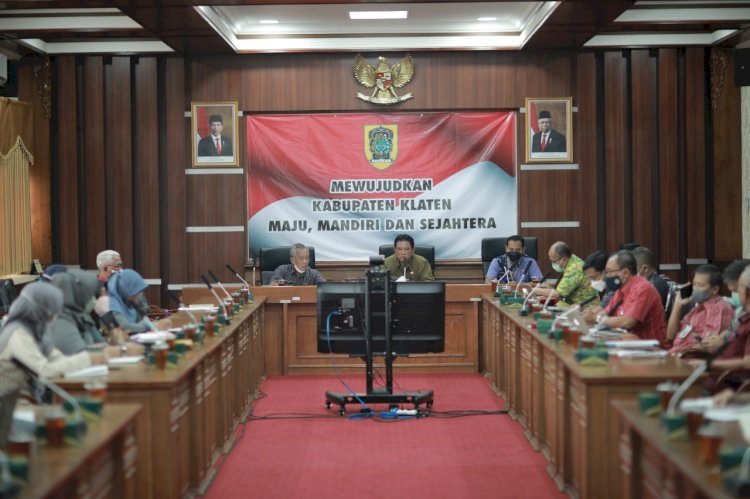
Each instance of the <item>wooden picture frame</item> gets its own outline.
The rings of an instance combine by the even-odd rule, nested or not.
[[[569,163],[573,161],[572,97],[558,98],[527,98],[525,100],[525,114],[526,154],[525,159],[527,163]],[[550,127],[545,138],[542,133],[545,125]]]
[[[239,165],[238,140],[238,101],[212,101],[210,102],[191,102],[191,127],[192,167],[235,167]]]

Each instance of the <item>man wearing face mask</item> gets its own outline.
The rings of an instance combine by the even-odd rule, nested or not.
[[[742,259],[738,259],[729,264],[725,269],[722,275],[723,281],[725,285],[731,294],[729,301],[732,306],[735,310],[741,309],[738,290],[738,281],[741,274],[750,264],[750,260]]]
[[[598,292],[600,296],[600,307],[606,307],[610,301],[615,292],[607,290],[603,275],[609,255],[608,253],[602,250],[597,250],[588,256],[584,262],[583,267],[584,271],[590,279],[592,288]]]
[[[548,252],[548,256],[555,271],[563,274],[557,285],[554,289],[541,287],[537,289],[536,293],[544,297],[550,296],[559,297],[568,304],[574,304],[593,299],[590,303],[595,307],[599,302],[599,293],[592,288],[590,279],[583,269],[583,260],[574,254],[566,243],[558,241],[551,246]]]
[[[486,283],[497,282],[526,282],[536,279],[541,279],[543,276],[536,261],[529,256],[525,255],[525,240],[519,235],[514,235],[507,238],[505,248],[505,254],[499,256],[494,258],[489,266],[485,281]],[[528,273],[524,272],[528,266]]]
[[[290,264],[282,265],[276,268],[271,280],[271,285],[276,286],[284,284],[297,286],[302,285],[315,285],[326,281],[320,272],[309,267],[310,259],[310,253],[308,248],[304,245],[300,243],[295,243],[290,250]]]
[[[657,267],[657,262],[654,253],[646,247],[641,246],[631,250],[636,260],[637,273],[647,279],[656,289],[661,297],[662,305],[665,306],[669,291],[669,285],[667,281],[658,274]]]
[[[665,339],[666,327],[664,310],[658,292],[645,278],[637,274],[636,267],[636,261],[632,253],[628,251],[618,251],[609,258],[604,272],[607,289],[615,291],[610,304],[601,312],[597,315],[596,321],[608,327],[625,329],[643,339],[655,339],[663,343]]]
[[[718,335],[727,330],[731,323],[733,315],[732,307],[720,296],[721,281],[721,275],[718,268],[714,265],[702,265],[696,269],[692,283],[693,292],[691,296],[684,298],[678,293],[675,297],[675,304],[670,315],[667,330],[667,339],[674,341],[670,353],[677,353],[697,349],[704,349],[703,342],[712,336]],[[681,312],[684,306],[692,301],[696,306],[680,321]]]
[[[739,298],[741,313],[733,319],[731,326],[725,340],[730,343],[725,351],[721,354],[720,358],[714,361],[711,365],[711,370],[721,372],[736,369],[746,369],[750,368],[750,342],[747,341],[750,336],[750,294],[750,267],[746,267],[740,276],[737,283],[738,285],[737,290]]]
[[[139,333],[158,329],[150,321],[147,316],[150,308],[145,298],[144,292],[148,286],[144,279],[134,270],[126,269],[116,273],[108,280],[107,285],[109,297],[109,310],[112,314],[112,318],[116,327],[120,327],[129,334]]]

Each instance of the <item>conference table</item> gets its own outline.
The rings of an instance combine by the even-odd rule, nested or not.
[[[143,407],[136,417],[135,441],[138,449],[136,489],[140,498],[167,498],[188,497],[205,492],[215,472],[215,466],[220,457],[231,449],[238,425],[245,421],[264,370],[263,363],[262,331],[264,298],[257,298],[253,304],[245,305],[227,326],[221,327],[218,335],[205,338],[204,343],[183,354],[175,366],[160,370],[142,363],[110,369],[107,377],[108,401],[138,403]],[[86,379],[66,379],[55,380],[71,393],[83,393]],[[185,313],[173,316],[173,325],[192,321]]]
[[[642,416],[635,401],[613,401],[613,406],[621,417],[622,427],[619,448],[622,469],[624,473],[622,497],[635,499],[657,497],[728,499],[735,496],[727,491],[721,484],[722,476],[718,473],[710,472],[700,461],[700,443],[687,440],[670,440],[660,425],[659,418]]]
[[[137,429],[137,418],[141,409],[138,404],[117,404],[107,403],[103,408],[100,420],[88,424],[86,433],[76,444],[68,443],[59,448],[48,448],[39,443],[29,462],[27,483],[22,486],[18,498],[23,499],[27,498],[108,497],[133,498],[141,496],[137,486],[139,449],[134,436]]]
[[[561,490],[576,498],[622,497],[624,481],[619,458],[620,418],[612,402],[619,400],[636,400],[638,391],[653,390],[658,383],[668,380],[682,381],[692,370],[674,357],[632,360],[610,358],[604,366],[584,366],[575,359],[575,348],[551,339],[535,330],[533,318],[520,316],[517,310],[502,304],[492,293],[482,295],[483,323],[481,341],[482,365],[499,393],[506,401],[513,417],[519,422],[532,446],[542,452],[548,463],[548,471]]]

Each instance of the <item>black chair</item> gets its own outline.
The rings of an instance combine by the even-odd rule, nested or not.
[[[259,255],[261,275],[261,283],[264,285],[270,284],[274,271],[281,265],[290,264],[290,256],[291,246],[282,246],[270,248],[261,248]],[[315,268],[315,252],[314,247],[308,246],[310,259],[309,264],[309,268]]]
[[[483,238],[481,244],[481,256],[483,267],[483,274],[485,277],[491,263],[494,258],[505,253],[505,246],[507,237],[496,237],[494,238]],[[522,236],[524,238],[525,246],[525,254],[537,261],[537,238]]]
[[[434,272],[435,266],[435,251],[434,246],[428,245],[415,245],[414,249],[414,253],[423,257],[428,261]],[[389,256],[393,255],[395,250],[393,244],[387,244],[379,246],[379,254],[387,258]]]
[[[0,279],[0,317],[8,313],[11,304],[17,296],[14,281],[10,279]]]

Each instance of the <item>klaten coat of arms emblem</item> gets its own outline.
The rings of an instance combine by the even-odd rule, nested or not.
[[[388,105],[405,101],[412,98],[413,94],[409,93],[399,97],[394,89],[403,87],[412,79],[415,70],[413,58],[408,54],[399,62],[389,67],[386,57],[379,56],[377,69],[358,54],[355,58],[353,69],[355,78],[360,84],[367,88],[374,88],[372,95],[368,96],[358,92],[357,98],[369,102],[382,105]]]

